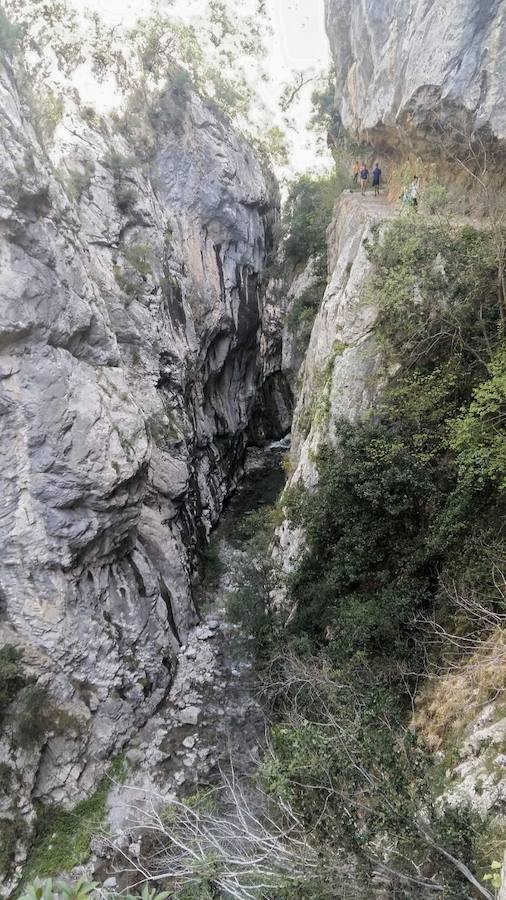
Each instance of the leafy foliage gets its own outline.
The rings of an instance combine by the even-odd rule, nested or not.
[[[444,584],[457,580],[494,610],[494,580],[504,567],[505,360],[496,264],[489,237],[467,227],[455,229],[406,218],[378,231],[368,251],[374,267],[369,290],[379,308],[379,333],[387,362],[394,361],[396,371],[373,418],[339,423],[331,445],[321,449],[317,459],[319,482],[312,492],[293,486],[283,497],[292,525],[303,529],[306,545],[286,586],[291,615],[283,630],[274,609],[275,652],[262,657],[265,692],[278,723],[273,729],[273,753],[263,768],[269,788],[293,805],[312,834],[317,834],[323,848],[346,845],[362,859],[365,873],[378,862],[378,842],[392,850],[391,867],[398,897],[419,896],[409,879],[429,867],[447,899],[462,897],[462,875],[437,848],[441,847],[480,875],[489,867],[483,824],[470,811],[446,809],[436,798],[442,777],[427,749],[408,726],[418,681],[431,651],[425,619],[435,617],[442,629],[456,627],[462,636],[476,631],[476,622],[461,615],[455,623]]]
[[[22,651],[9,644],[0,647],[0,723],[9,715],[9,725],[12,735],[12,741],[18,747],[26,749],[37,743],[44,737],[54,716],[50,705],[46,688],[34,683],[33,678],[27,674],[24,668]]]
[[[24,878],[28,882],[35,877],[51,877],[70,870],[86,861],[89,857],[91,839],[100,829],[104,821],[107,807],[107,798],[114,781],[120,781],[125,777],[126,771],[122,757],[116,757],[93,795],[78,803],[70,812],[58,806],[40,808],[33,842],[24,871]]]
[[[43,879],[37,878],[27,886],[17,900],[85,900],[96,895],[99,885],[94,882],[88,882],[84,879],[79,879],[76,883],[71,883],[63,879]],[[155,888],[151,888],[148,884],[144,884],[140,892],[133,894],[122,893],[123,900],[166,900],[171,895],[166,891],[159,891]],[[100,888],[100,895],[106,900],[113,895]]]
[[[50,143],[53,137],[54,133],[64,114],[64,97],[49,87],[47,86],[37,93],[36,101],[32,96],[31,106],[32,105],[34,123],[37,133],[42,144],[46,145]]]
[[[15,698],[26,682],[22,667],[22,652],[12,645],[7,644],[0,647],[0,718],[5,711],[7,707]]]
[[[15,857],[18,841],[22,839],[26,834],[27,829],[26,824],[19,815],[11,818],[4,818],[0,819],[0,873],[8,873],[12,867]]]
[[[283,247],[285,258],[294,265],[305,263],[312,255],[320,262],[320,266],[326,269],[326,256],[327,252],[326,231],[331,220],[335,203],[340,193],[347,185],[347,176],[337,167],[331,174],[323,176],[303,175],[296,179],[290,187],[285,209],[284,230],[285,234]]]
[[[85,900],[93,895],[97,885],[81,879],[74,884],[72,884],[61,879],[56,880],[48,879],[43,880],[38,878],[25,888],[20,896],[19,900]]]
[[[189,86],[221,117],[232,119],[245,133],[254,132],[255,136],[271,127],[265,107],[255,89],[256,81],[266,76],[262,68],[266,13],[261,3],[255,15],[244,13],[228,0],[210,0],[197,21],[186,22],[153,4],[153,13],[138,20],[133,27],[108,26],[97,12],[76,8],[66,0],[6,0],[7,14],[0,19],[0,48],[9,53],[15,48],[20,81],[42,128],[54,132],[53,121],[60,108],[49,103],[57,82],[70,78],[80,64],[87,62],[98,81],[114,81],[124,99],[121,113],[116,115],[117,123],[145,161],[153,157],[159,126],[181,128],[190,94]],[[284,156],[283,143],[279,129],[274,128],[263,144],[263,151],[270,161]],[[261,125],[253,129],[248,120],[253,99],[255,103],[255,120],[262,119]],[[39,101],[46,94],[42,109]]]
[[[494,355],[490,363],[491,378],[480,383],[474,392],[472,402],[463,414],[452,423],[450,431],[450,446],[457,454],[457,462],[462,476],[476,484],[482,485],[489,480],[497,483],[501,491],[506,490],[506,345],[502,344]]]
[[[326,278],[318,275],[306,289],[297,295],[290,309],[287,319],[287,324],[292,333],[296,334],[297,342],[300,348],[304,348],[309,341],[314,320],[320,306],[325,291],[326,283]]]
[[[280,248],[278,255],[278,271],[272,272],[274,276],[291,278],[294,270],[306,265],[311,261],[311,280],[307,288],[296,297],[288,315],[287,324],[296,337],[300,349],[304,349],[308,342],[314,320],[324,294],[327,282],[327,229],[332,219],[335,202],[347,183],[347,177],[337,163],[332,174],[321,176],[306,174],[298,177],[290,186],[279,234]]]
[[[291,583],[291,595],[299,604],[297,628],[321,641],[330,625],[335,635],[340,658],[349,658],[364,652],[400,662],[407,653],[405,629],[411,610],[422,602],[427,587],[423,556],[419,561],[418,537],[427,527],[425,507],[433,491],[432,480],[389,426],[364,423],[352,428],[343,422],[336,434],[340,449],[323,451],[320,458],[320,485],[317,491],[292,495],[290,510],[293,524],[304,526],[308,548]]]
[[[467,226],[456,230],[404,217],[390,224],[374,243],[368,245],[369,255],[375,267],[369,288],[380,311],[378,332],[387,347],[398,356],[405,366],[431,364],[461,354],[471,364],[470,356],[480,361],[486,358],[490,342],[497,338],[499,311],[497,303],[497,269],[492,242],[489,235]]]
[[[0,52],[8,56],[12,55],[18,46],[23,34],[23,28],[9,19],[1,6],[0,9]]]

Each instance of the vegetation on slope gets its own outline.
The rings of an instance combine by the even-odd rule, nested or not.
[[[370,897],[371,873],[393,883],[399,897],[429,896],[435,888],[444,899],[460,900],[473,874],[483,879],[502,849],[493,817],[483,820],[470,809],[454,809],[442,802],[448,756],[439,763],[431,754],[431,713],[419,714],[418,693],[432,667],[462,671],[471,659],[481,660],[483,676],[473,694],[474,714],[503,689],[505,601],[504,591],[505,435],[506,414],[505,349],[497,265],[492,238],[469,227],[454,228],[409,217],[391,223],[368,247],[374,271],[368,288],[380,310],[378,332],[387,362],[399,365],[379,411],[358,423],[341,422],[331,446],[322,447],[318,457],[319,485],[313,492],[292,488],[285,499],[292,525],[304,528],[307,546],[287,586],[292,613],[287,626],[259,584],[243,595],[249,625],[255,615],[266,694],[274,716],[273,753],[263,770],[270,789],[292,805],[324,852],[344,846],[361,861],[363,897]],[[480,659],[489,640],[500,666],[491,676],[489,658]],[[470,710],[452,711],[451,725]],[[320,896],[342,896],[336,888]],[[439,720],[436,729],[444,735],[446,725]],[[240,597],[233,605],[241,613]]]
[[[332,443],[321,448],[317,461],[321,479],[315,491],[293,488],[282,499],[293,525],[304,528],[307,546],[285,586],[291,615],[275,599],[281,573],[269,562],[269,545],[282,509],[250,514],[241,527],[242,558],[229,613],[254,635],[265,703],[272,719],[271,746],[259,776],[269,796],[263,800],[283,840],[297,840],[310,863],[294,877],[269,869],[268,897],[370,900],[374,886],[387,885],[391,895],[411,900],[437,895],[447,900],[473,896],[472,878],[485,885],[502,853],[505,837],[493,815],[483,819],[470,807],[453,807],[445,799],[456,739],[473,713],[504,690],[504,518],[506,494],[504,340],[495,254],[488,236],[466,226],[454,229],[407,216],[378,231],[368,250],[374,267],[364,300],[372,291],[379,310],[378,334],[392,377],[381,408],[359,422],[340,422]],[[231,862],[206,855],[204,869],[188,869],[190,897],[216,896]],[[432,670],[449,673],[442,681],[447,691],[459,690],[460,704],[422,687]],[[238,875],[238,897],[245,897],[245,872],[254,879],[247,889],[261,895],[249,856]],[[206,832],[191,818],[196,840],[214,839],[228,823],[214,818]],[[259,830],[250,846],[259,851]]]
[[[106,774],[92,795],[79,803],[70,811],[56,805],[40,807],[33,841],[24,871],[24,879],[29,882],[31,878],[58,875],[86,862],[90,855],[90,843],[93,837],[98,834],[106,818],[107,800],[110,791],[114,784],[123,781],[126,775],[125,764],[122,757],[117,757],[111,764]]]

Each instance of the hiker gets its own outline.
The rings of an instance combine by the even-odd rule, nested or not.
[[[381,170],[377,161],[374,168],[372,172],[372,185],[374,188],[374,195],[378,196],[380,192]]]
[[[418,176],[414,174],[412,183],[409,190],[410,196],[410,202],[412,206],[416,209],[418,205],[418,191],[419,187],[418,180]]]
[[[352,168],[353,177],[352,175],[353,184],[358,187],[358,179],[360,170],[360,166],[358,162],[359,161],[355,161]]]
[[[402,200],[404,205],[410,205],[416,209],[418,205],[418,192],[419,186],[418,181],[418,176],[414,175],[413,178],[412,183],[407,187],[405,189],[402,196]]]
[[[365,195],[369,176],[369,171],[363,161],[360,168],[360,176],[361,192],[363,196]]]

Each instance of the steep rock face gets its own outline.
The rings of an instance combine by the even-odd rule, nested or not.
[[[0,756],[16,769],[11,799],[3,804],[5,816],[30,818],[32,799],[73,803],[97,781],[105,762],[160,704],[170,682],[177,649],[196,619],[190,583],[193,554],[200,537],[212,527],[238,474],[262,369],[259,349],[263,315],[262,271],[275,207],[260,168],[244,141],[195,97],[189,97],[175,128],[161,125],[158,156],[150,168],[136,161],[131,147],[104,122],[95,128],[70,108],[57,131],[49,159],[32,128],[10,69],[0,75],[0,125],[3,151],[0,155],[0,418],[2,429],[0,510],[0,641],[21,647],[29,672],[50,689],[51,702],[72,716],[72,729],[51,721],[43,743],[14,756],[7,728],[0,746]]]
[[[280,278],[272,278],[267,281],[263,320],[263,330],[261,342],[261,354],[263,366],[262,383],[254,413],[250,431],[253,441],[261,442],[278,438],[287,435],[292,426],[294,399],[294,380],[296,372],[293,365],[294,354],[290,350],[292,337],[286,321],[290,306],[290,292],[284,279]],[[297,371],[302,361],[300,355],[297,364]]]
[[[380,148],[402,153],[423,150],[431,140],[434,121],[452,116],[463,129],[469,127],[491,133],[503,142],[506,137],[506,102],[503,89],[503,78],[506,65],[506,10],[501,0],[456,0],[427,2],[423,0],[326,0],[326,26],[335,63],[336,79],[336,100],[344,127],[361,139],[370,141]]]
[[[339,201],[328,233],[330,280],[314,324],[301,375],[301,385],[294,417],[293,442],[298,465],[294,477],[312,482],[314,470],[313,455],[320,441],[332,436],[336,421],[340,418],[354,420],[371,406],[379,392],[380,355],[373,333],[377,314],[373,303],[364,300],[363,288],[370,270],[364,242],[370,234],[373,225],[390,217],[392,213],[390,205],[371,199],[365,200],[356,194],[344,193]]]
[[[380,350],[374,335],[377,312],[374,303],[364,298],[364,287],[371,268],[363,242],[371,235],[371,228],[392,216],[392,207],[374,198],[363,199],[359,194],[344,193],[336,206],[333,220],[328,231],[329,263],[330,279],[313,327],[310,342],[300,374],[301,386],[297,397],[292,434],[292,464],[294,470],[288,485],[301,482],[308,486],[315,485],[317,478],[315,456],[319,446],[325,442],[332,442],[338,419],[354,421],[371,408],[381,392],[386,377]],[[285,522],[278,530],[279,554],[285,569],[289,570],[300,553],[302,536]]]

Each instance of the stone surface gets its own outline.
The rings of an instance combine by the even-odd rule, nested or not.
[[[432,126],[436,118],[451,116],[462,125],[490,131],[503,142],[506,137],[506,100],[504,92],[504,74],[506,67],[506,9],[502,0],[377,0],[325,0],[326,25],[335,64],[337,105],[345,128],[355,136],[375,143],[378,148],[408,153],[422,149],[431,138]]]
[[[467,726],[463,737],[459,743],[459,763],[451,769],[449,782],[450,786],[443,796],[444,802],[458,806],[470,805],[484,816],[489,813],[503,816],[506,802],[506,756],[504,752],[506,745],[506,717],[497,718],[499,705],[493,702],[487,704]]]
[[[344,193],[337,204],[333,222],[328,231],[330,276],[327,289],[314,323],[309,345],[300,375],[301,384],[295,409],[292,436],[292,460],[295,467],[290,483],[294,484],[301,480],[308,485],[315,484],[316,474],[314,462],[315,454],[322,441],[332,440],[336,422],[343,417],[353,421],[370,409],[381,390],[383,376],[381,354],[374,338],[374,327],[377,313],[372,303],[364,299],[364,287],[371,268],[363,242],[370,236],[372,226],[393,216],[393,208],[380,199],[364,198],[357,194]],[[288,545],[285,550],[290,555]]]
[[[189,657],[187,650],[180,653],[175,677],[164,703],[138,734],[140,759],[132,766],[125,783],[113,787],[108,797],[108,822],[117,843],[122,834],[128,833],[130,827],[138,825],[144,811],[159,810],[176,794],[192,794],[215,781],[220,769],[227,770],[232,763],[236,777],[245,777],[256,767],[263,742],[265,725],[260,706],[254,698],[254,676],[248,650],[236,628],[225,623],[219,625],[211,618],[209,622],[210,637],[203,641],[201,627],[192,628],[188,636],[188,649],[195,648],[196,654]],[[225,696],[227,700],[226,709],[221,705]]]
[[[345,192],[338,201],[328,233],[329,283],[314,323],[308,348],[298,378],[299,383],[292,430],[291,463],[292,472],[287,487],[302,483],[310,488],[318,481],[315,461],[317,450],[324,441],[332,443],[336,424],[339,419],[356,420],[370,409],[381,392],[385,374],[380,351],[373,334],[377,312],[372,304],[364,300],[363,291],[371,267],[363,243],[370,235],[373,226],[386,220],[394,214],[393,208],[381,198],[363,198],[358,194]],[[303,531],[292,528],[286,520],[277,528],[274,556],[285,572],[292,571],[304,549]],[[284,604],[285,597],[282,589],[273,599],[275,603]],[[307,283],[308,275],[306,271],[300,277],[303,285]]]
[[[78,723],[75,732],[52,728],[49,738],[19,761],[17,789],[0,812],[11,819],[24,803],[28,825],[34,799],[71,805],[94,788],[107,762],[159,707],[170,685],[179,648],[197,621],[190,584],[195,550],[209,532],[240,475],[247,433],[264,370],[260,347],[264,312],[263,270],[277,198],[271,196],[260,167],[245,141],[195,96],[189,95],[177,129],[160,121],[156,159],[147,167],[109,122],[94,129],[70,100],[49,151],[38,142],[10,67],[0,70],[0,440],[0,644],[13,643],[22,649],[30,673],[49,688],[52,703]],[[13,760],[7,737],[0,744],[1,759]],[[202,629],[199,648],[214,632]]]

